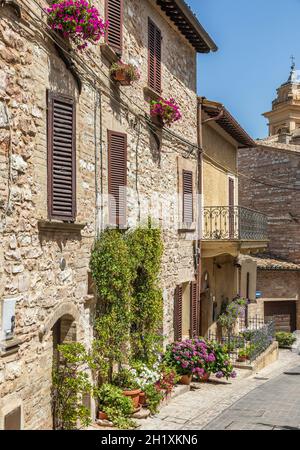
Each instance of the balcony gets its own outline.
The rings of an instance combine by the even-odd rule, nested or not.
[[[256,251],[266,248],[268,243],[267,224],[267,216],[257,211],[239,206],[217,206],[213,207],[203,207],[203,220],[202,237],[204,249],[210,249],[210,254],[214,248],[219,250],[215,254],[221,254],[220,243],[230,254],[235,255],[240,251],[248,251],[252,249]]]

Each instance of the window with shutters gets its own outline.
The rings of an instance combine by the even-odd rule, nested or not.
[[[199,336],[199,321],[200,305],[200,301],[198,298],[197,282],[192,282],[190,288],[191,289],[190,296],[190,337],[192,338],[196,336]]]
[[[106,35],[106,39],[108,44],[120,55],[122,54],[122,49],[123,27],[123,0],[106,0],[106,18],[109,22],[109,26]]]
[[[183,308],[183,286],[179,284],[176,288],[175,292],[174,305],[174,341],[178,341],[182,340],[182,322],[183,316],[182,318]]]
[[[193,172],[191,171],[183,170],[183,222],[186,224],[192,224],[194,219],[193,206]]]
[[[76,214],[76,152],[75,137],[76,133],[75,128],[75,104],[74,99],[49,92],[48,95],[48,204],[49,218],[67,221],[74,221]]]
[[[162,41],[162,37],[161,32],[157,26],[153,22],[149,17],[148,28],[148,81],[149,87],[155,91],[160,94],[161,92],[161,65],[162,47],[161,43]]]
[[[122,133],[112,131],[108,131],[108,182],[109,204],[109,218],[110,224],[125,227],[127,223],[127,135]]]

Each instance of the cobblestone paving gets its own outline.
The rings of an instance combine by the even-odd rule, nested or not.
[[[141,430],[185,430],[218,429],[280,429],[284,427],[296,428],[300,426],[300,376],[294,375],[283,375],[284,372],[295,369],[300,372],[300,357],[298,353],[287,350],[282,350],[278,361],[257,373],[249,376],[246,371],[239,371],[239,377],[235,380],[222,383],[215,381],[205,384],[196,385],[199,389],[192,391],[173,400],[171,404],[161,409],[160,413],[154,417],[141,422]]]

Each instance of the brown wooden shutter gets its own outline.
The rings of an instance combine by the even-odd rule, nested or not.
[[[197,293],[197,283],[192,281],[191,285],[190,306],[191,306],[190,315],[190,325],[191,329],[190,330],[191,338],[196,337],[194,336],[199,336],[199,305]]]
[[[108,191],[110,196],[109,203],[109,216],[111,224],[125,227],[127,222],[127,195],[126,191],[127,183],[127,135],[122,133],[112,131],[108,131]]]
[[[193,223],[194,218],[193,211],[193,173],[190,171],[183,170],[183,222],[186,223]]]
[[[149,18],[148,27],[148,77],[149,87],[158,93],[161,93],[161,60],[162,52],[161,45],[162,37],[161,32],[157,26]]]
[[[176,288],[175,292],[174,311],[174,341],[178,341],[182,340],[182,324],[183,316],[182,318],[183,302],[183,290],[182,285],[178,285]]]
[[[107,42],[117,53],[122,54],[123,27],[123,0],[106,0],[106,18],[109,22],[109,26],[106,34],[106,38]]]
[[[75,137],[76,133],[75,124],[75,104],[74,99],[51,93],[48,93],[48,209],[50,219],[56,219],[68,221],[74,221],[76,214],[76,150]]]

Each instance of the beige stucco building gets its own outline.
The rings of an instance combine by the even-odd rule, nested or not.
[[[202,238],[201,248],[202,274],[200,308],[200,334],[205,336],[210,332],[214,333],[218,332],[217,319],[224,305],[232,301],[235,297],[239,296],[253,302],[256,297],[256,264],[249,256],[267,247],[267,224],[266,217],[256,211],[245,208],[239,197],[239,179],[237,167],[238,149],[255,144],[223,105],[201,97],[199,100],[202,112],[202,122],[203,172],[202,176],[203,194]]]
[[[90,253],[96,236],[107,226],[116,226],[111,220],[111,200],[122,194],[113,192],[114,182],[126,189],[123,227],[132,227],[144,222],[150,214],[162,228],[165,248],[161,276],[164,299],[164,335],[171,341],[179,334],[191,333],[193,321],[190,312],[195,301],[195,285],[197,278],[197,218],[199,214],[197,203],[199,144],[197,135],[196,53],[215,51],[216,46],[183,1],[124,0],[117,23],[117,35],[107,35],[106,42],[80,53],[67,47],[64,41],[49,30],[43,8],[49,3],[43,0],[1,1],[0,10],[0,310],[1,351],[0,356],[0,429],[52,429],[51,394],[51,373],[57,344],[75,339],[89,347],[93,332],[93,320],[96,302],[89,272]],[[174,97],[182,110],[182,120],[169,129],[158,130],[149,119],[151,98],[156,98],[162,93],[167,98]],[[122,55],[123,61],[136,63],[142,78],[131,86],[123,87],[113,82],[109,75],[110,65]],[[192,209],[183,210],[186,181],[192,196]],[[158,37],[155,50],[149,48],[149,34],[154,31]],[[105,0],[94,1],[94,3],[105,16]],[[154,86],[151,74],[153,50],[156,60]],[[185,290],[185,302],[177,295],[174,304],[174,294],[182,291],[183,286]],[[117,156],[117,171],[113,165]]]

